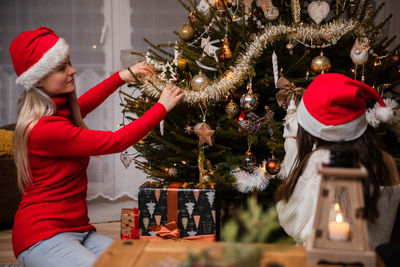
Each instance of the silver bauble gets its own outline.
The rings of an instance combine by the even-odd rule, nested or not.
[[[201,72],[198,72],[200,73],[196,75],[192,78],[191,83],[191,88],[196,91],[201,91],[205,88],[211,84],[211,82],[208,77]]]
[[[271,21],[275,21],[279,16],[279,11],[277,7],[270,5],[272,6],[267,7],[265,12],[264,14],[267,20]]]
[[[316,57],[312,60],[311,65],[312,70],[318,73],[326,72],[327,71],[331,68],[331,64],[330,60],[321,53],[321,55]]]
[[[351,58],[354,63],[354,64],[359,65],[365,64],[367,62],[368,58],[368,53],[367,49],[364,48],[360,49],[353,46],[350,53]]]
[[[258,96],[251,92],[249,92],[243,95],[242,96],[240,100],[240,106],[246,111],[251,111],[255,109],[258,104]]]

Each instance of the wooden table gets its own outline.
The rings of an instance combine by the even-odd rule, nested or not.
[[[180,241],[164,240],[160,241],[138,240],[115,240],[112,244],[97,261],[93,267],[128,267],[175,266],[179,266],[178,260],[186,260],[189,252],[198,253],[203,250],[211,247],[216,249],[224,244],[223,242],[184,241]],[[263,255],[260,266],[268,267],[269,266],[296,267],[315,267],[316,265],[310,265],[306,263],[305,249],[301,246],[270,244],[256,244],[253,246],[261,247],[263,251]],[[340,267],[343,265],[317,265],[319,267]],[[378,267],[384,267],[384,265],[378,258]],[[270,263],[276,263],[274,266]]]

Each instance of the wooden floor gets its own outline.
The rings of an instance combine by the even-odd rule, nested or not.
[[[0,266],[4,264],[17,264],[18,262],[14,257],[12,250],[11,240],[11,236],[12,230],[5,230],[0,232]],[[96,224],[92,224],[97,228],[97,232],[110,237],[114,239],[120,239],[120,222],[118,221],[116,222],[102,223]]]

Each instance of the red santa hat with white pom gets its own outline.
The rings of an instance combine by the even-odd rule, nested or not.
[[[14,68],[17,75],[16,83],[22,86],[27,90],[32,88],[36,83],[46,76],[57,67],[66,60],[69,55],[70,50],[69,46],[65,40],[57,36],[53,30],[43,26],[34,30],[22,32],[11,42],[9,49]]]
[[[307,88],[299,105],[297,111],[297,119],[299,124],[308,132],[314,136],[321,139],[332,142],[353,140],[361,136],[367,128],[368,123],[375,127],[381,122],[389,121],[393,116],[393,112],[392,108],[398,104],[392,101],[388,107],[376,90],[362,82],[350,78],[344,75],[335,73],[327,73],[317,76],[315,79]],[[373,99],[376,103],[374,108],[367,110],[366,99]]]

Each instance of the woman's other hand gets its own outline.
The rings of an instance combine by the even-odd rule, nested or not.
[[[175,106],[184,96],[182,89],[176,86],[166,86],[168,87],[164,88],[161,94],[158,102],[162,104],[163,104],[167,111],[168,112],[174,108]]]
[[[141,81],[137,81],[135,76],[142,75],[151,74],[155,74],[153,70],[149,67],[145,61],[138,63],[130,67],[129,67],[132,72],[132,73],[127,69],[123,70],[124,71],[119,72],[119,74],[122,80],[126,82],[139,82]],[[132,75],[133,72],[134,75]]]

